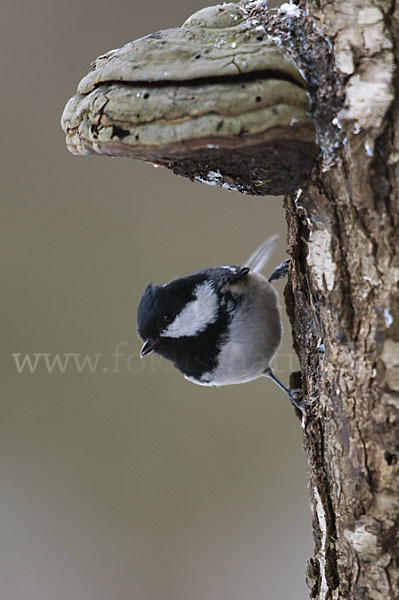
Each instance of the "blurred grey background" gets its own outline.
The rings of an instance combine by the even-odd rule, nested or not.
[[[285,259],[285,222],[280,198],[253,198],[177,178],[170,172],[130,160],[70,156],[59,123],[63,108],[95,56],[151,32],[181,24],[191,13],[209,4],[208,0],[180,0],[144,2],[121,0],[44,0],[4,1],[1,24],[2,61],[1,258],[4,279],[1,341],[3,362],[0,432],[0,517],[2,524],[0,568],[0,599],[5,600],[237,600],[300,600],[309,597],[304,582],[305,565],[312,548],[300,425],[287,398],[268,379],[222,389],[203,388],[187,382],[177,371],[157,357],[140,361],[135,317],[138,300],[149,280],[160,283],[213,264],[242,263],[270,233],[282,232],[275,264]],[[284,343],[274,367],[284,382],[296,366],[287,324]],[[28,353],[32,361],[41,353],[65,362],[68,352],[71,356],[62,374],[56,364],[50,374],[42,356],[32,374],[21,362]],[[87,363],[80,374],[75,360],[84,360],[86,354],[97,364],[92,373]],[[277,282],[280,294],[285,283]]]

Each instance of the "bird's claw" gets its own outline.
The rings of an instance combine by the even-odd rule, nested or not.
[[[292,403],[302,414],[306,414],[308,405],[309,403],[304,397],[302,389],[289,389],[289,396]]]
[[[290,262],[290,259],[286,259],[285,261],[276,267],[275,268],[270,276],[268,280],[270,282],[281,279],[287,275]]]

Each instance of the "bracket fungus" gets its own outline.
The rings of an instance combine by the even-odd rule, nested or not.
[[[170,168],[177,174],[206,183],[255,195],[288,193],[300,184],[310,169],[317,152],[314,128],[308,113],[309,103],[304,81],[296,66],[266,34],[248,20],[245,3],[230,3],[202,9],[189,17],[181,27],[158,32],[127,44],[100,57],[93,64],[94,68],[79,84],[78,93],[67,102],[62,118],[62,126],[67,136],[68,149],[74,154],[100,154],[135,158]]]

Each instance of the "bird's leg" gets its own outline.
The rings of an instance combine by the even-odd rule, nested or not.
[[[284,277],[288,274],[288,268],[290,261],[290,259],[286,259],[285,261],[276,267],[275,267],[268,280],[270,282],[280,279]]]
[[[303,398],[303,393],[301,389],[292,389],[288,388],[277,379],[270,367],[264,371],[264,375],[268,377],[274,381],[289,397],[293,405],[299,410],[303,413],[305,413],[305,402]]]

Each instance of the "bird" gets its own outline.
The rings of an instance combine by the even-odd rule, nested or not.
[[[142,295],[137,312],[137,331],[144,343],[139,356],[143,357],[153,352],[170,361],[181,371],[187,380],[200,385],[215,386],[244,383],[265,376],[273,380],[290,398],[294,405],[302,411],[302,390],[290,389],[280,382],[274,374],[271,365],[281,343],[282,329],[278,295],[271,282],[288,275],[289,258],[274,269],[268,278],[260,274],[276,247],[278,235],[273,235],[266,240],[242,266],[224,265],[204,269],[187,276],[174,279],[163,285],[149,284]]]

